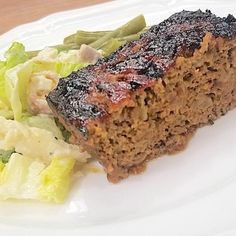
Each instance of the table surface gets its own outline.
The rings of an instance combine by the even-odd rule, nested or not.
[[[0,34],[5,32],[18,25],[36,20],[41,18],[49,14],[60,11],[66,10],[83,7],[108,1],[109,0],[7,0],[9,1],[4,0],[0,0],[1,5],[0,10]]]

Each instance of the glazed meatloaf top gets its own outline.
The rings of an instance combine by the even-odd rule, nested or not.
[[[96,64],[87,67],[71,74],[67,77],[60,79],[59,83],[56,89],[51,92],[47,98],[48,103],[54,112],[62,119],[64,124],[71,125],[78,128],[81,134],[85,139],[88,135],[88,125],[90,121],[106,119],[114,111],[126,105],[130,98],[131,94],[134,90],[144,89],[153,85],[157,79],[162,78],[165,72],[175,63],[175,59],[179,56],[190,57],[196,49],[200,48],[203,38],[207,32],[211,33],[214,37],[222,37],[226,39],[233,39],[236,35],[236,20],[232,15],[222,18],[216,16],[208,10],[205,13],[200,10],[194,12],[190,11],[183,11],[175,14],[158,25],[153,26],[137,40],[126,44],[117,51],[106,58],[100,59]]]

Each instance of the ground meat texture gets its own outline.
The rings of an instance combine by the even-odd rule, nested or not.
[[[55,115],[73,135],[73,142],[81,145],[96,158],[103,165],[108,177],[111,182],[116,182],[133,174],[142,172],[145,168],[147,161],[168,153],[174,153],[183,149],[197,128],[209,124],[236,106],[236,20],[231,14],[224,18],[217,17],[208,10],[204,12],[199,10],[194,12],[190,11],[183,11],[175,14],[158,25],[153,26],[136,41],[130,42],[108,57],[100,60],[94,65],[90,66],[61,79],[56,89],[51,92],[47,98],[48,103]]]

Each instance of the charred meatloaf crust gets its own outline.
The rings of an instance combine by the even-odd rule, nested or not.
[[[136,41],[130,42],[108,57],[100,60],[95,64],[73,73],[67,77],[61,79],[56,89],[51,92],[47,98],[48,103],[55,115],[73,135],[73,142],[81,145],[96,158],[104,167],[110,181],[115,182],[127,177],[131,173],[138,173],[142,171],[148,161],[161,155],[182,150],[191,136],[197,128],[207,124],[213,124],[214,120],[236,106],[236,20],[232,15],[222,18],[216,16],[209,11],[204,12],[199,11],[183,11],[175,14],[158,25],[153,26]]]

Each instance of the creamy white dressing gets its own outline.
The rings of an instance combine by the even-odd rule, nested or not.
[[[43,160],[47,163],[54,157],[66,157],[75,159],[80,162],[84,162],[90,157],[87,153],[80,150],[79,146],[75,145],[69,144],[60,139],[56,139],[52,133],[46,130],[28,126],[16,121],[8,120],[0,116],[0,149],[9,150],[14,148],[17,153],[21,153],[22,155],[30,158]]]
[[[60,76],[60,75],[53,71],[44,71],[46,70],[34,73],[30,76],[28,94],[28,103],[29,109],[32,113],[37,114],[50,114],[52,113],[46,101],[46,97],[49,93],[51,91],[57,86]],[[56,62],[76,64],[92,64],[96,63],[98,59],[102,57],[100,52],[87,45],[81,45],[80,50],[71,50],[67,52],[62,52],[58,53],[58,50],[54,48],[46,48],[40,52],[36,57],[32,59],[32,61],[39,62],[50,62],[54,63]]]
[[[32,113],[37,114],[50,114],[52,113],[46,101],[46,97],[50,91],[51,91],[57,86],[59,79],[59,75],[56,73],[52,71],[43,71],[41,72],[33,73],[30,79],[29,84],[28,101],[29,109]]]

